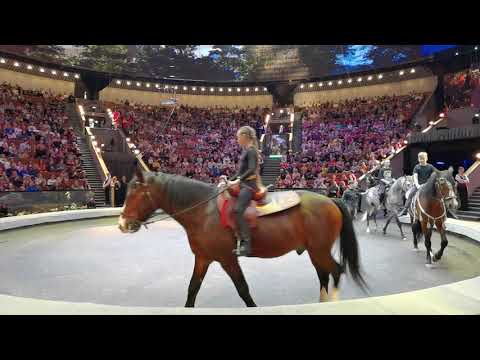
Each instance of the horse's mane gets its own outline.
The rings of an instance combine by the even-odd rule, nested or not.
[[[430,176],[430,177],[421,189],[422,193],[430,197],[435,197],[436,195],[436,191],[435,182],[439,175],[440,175],[440,171],[434,171]]]
[[[200,181],[182,176],[163,173],[158,173],[152,172],[147,175],[147,181],[152,181],[153,184],[161,185],[168,197],[169,202],[181,208],[187,207],[195,204],[207,199],[211,195],[212,195],[215,188],[211,185]]]

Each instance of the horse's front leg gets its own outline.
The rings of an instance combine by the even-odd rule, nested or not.
[[[401,234],[402,240],[407,240],[406,236],[405,236],[403,231],[402,228],[401,223],[398,216],[397,216],[395,212],[393,216],[394,217],[395,217],[397,225],[399,229]]]
[[[239,264],[238,259],[234,257],[229,258],[219,263],[232,280],[236,288],[239,295],[245,303],[247,307],[257,307],[251,296],[249,292],[249,288]]]
[[[385,225],[383,229],[383,235],[386,235],[386,231],[389,224],[394,216],[395,215],[392,215],[388,217]]]
[[[212,261],[205,258],[197,255],[195,257],[195,263],[193,272],[188,289],[188,294],[186,303],[184,307],[194,307],[196,297],[201,286],[203,280],[207,272],[208,268]]]
[[[443,255],[444,249],[447,247],[448,243],[444,226],[444,220],[440,219],[441,220],[437,220],[435,224],[438,231],[439,231],[441,238],[441,247],[439,251],[434,255],[433,259],[434,263],[435,261],[439,261]]]

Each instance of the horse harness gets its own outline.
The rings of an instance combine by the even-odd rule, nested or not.
[[[413,216],[413,223],[414,221],[415,223],[417,214],[415,210],[415,204],[419,203],[418,204],[418,205],[420,212],[418,219],[420,222],[423,221],[422,214],[429,220],[429,222],[433,221],[434,222],[441,219],[445,219],[446,217],[446,211],[445,200],[449,200],[453,198],[452,196],[449,196],[445,198],[437,198],[435,199],[440,200],[442,205],[443,211],[441,215],[436,217],[431,216],[426,210],[422,207],[421,202],[419,197],[420,193],[419,189],[414,196],[414,198],[411,204],[411,209]],[[441,227],[445,228],[445,221],[444,220]],[[437,183],[434,185],[437,186]]]

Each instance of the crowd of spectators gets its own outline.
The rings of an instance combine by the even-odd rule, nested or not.
[[[4,82],[0,86],[0,192],[7,191],[26,191],[31,192],[49,190],[84,190],[89,188],[80,160],[80,154],[76,144],[76,137],[72,128],[68,126],[68,117],[65,110],[65,105],[68,100],[67,95],[56,95],[47,91],[38,91],[24,90],[17,86],[13,86]]]
[[[324,103],[304,109],[304,117],[302,123],[302,152],[296,155],[288,154],[283,156],[281,164],[281,173],[276,182],[276,188],[312,188],[322,190],[329,194],[340,196],[350,183],[354,183],[356,179],[378,165],[379,161],[387,157],[403,146],[409,130],[409,123],[414,113],[423,101],[426,94],[414,93],[404,96],[386,96],[366,99],[358,98],[335,103]]]
[[[259,130],[269,109],[256,108],[252,109],[200,108],[181,106],[176,106],[174,112],[172,107],[144,105],[110,104],[111,109],[120,113],[119,123],[140,151],[144,160],[153,171],[158,171],[177,174],[197,179],[209,183],[215,183],[220,175],[232,175],[236,169],[236,164],[241,151],[235,136],[239,126],[248,125]]]
[[[461,72],[445,75],[444,80],[444,92],[446,107],[451,110],[453,109],[472,106],[472,94],[480,88],[480,72],[478,69],[474,70],[469,69]]]

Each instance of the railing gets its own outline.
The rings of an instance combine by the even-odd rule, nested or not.
[[[15,215],[25,213],[39,213],[52,211],[71,210],[94,206],[94,193],[90,190],[67,190],[65,191],[50,191],[28,192],[0,192],[0,203],[5,204],[9,212]]]
[[[465,172],[465,176],[466,174],[469,178],[469,182],[470,181],[467,187],[468,195],[469,196],[473,193],[476,188],[480,186],[480,161],[478,160],[472,164]]]

